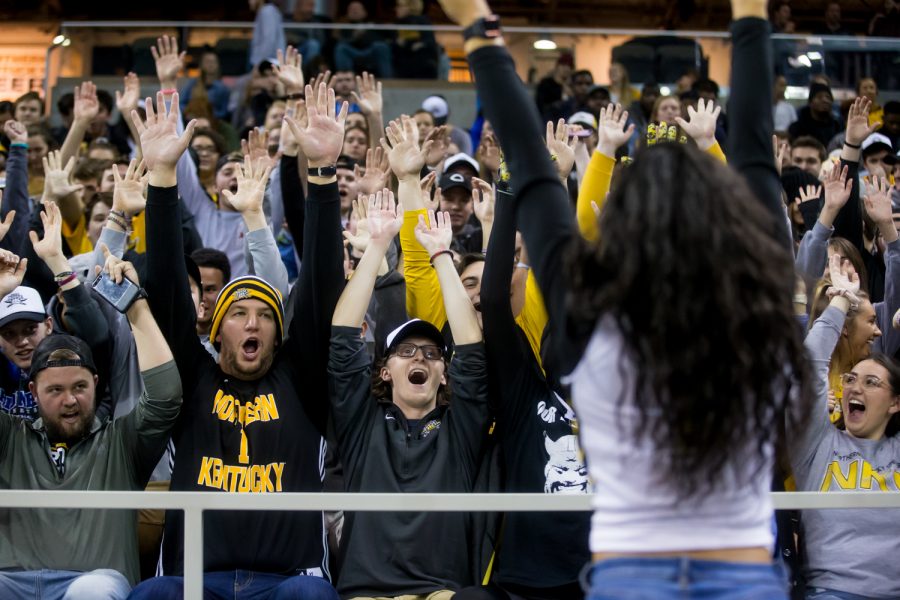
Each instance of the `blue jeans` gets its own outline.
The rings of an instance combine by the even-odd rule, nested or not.
[[[222,572],[208,572],[204,574],[204,600],[339,600],[339,596],[333,586],[326,580],[318,577],[301,575],[288,576],[239,570]],[[183,586],[184,582],[182,577],[164,576],[149,579],[136,586],[128,599],[167,600],[181,600],[183,596]]]
[[[806,600],[869,600],[868,597],[846,592],[821,588],[808,588],[805,596]]]
[[[623,558],[600,561],[593,565],[590,575],[590,590],[586,600],[788,600],[787,580],[780,571],[780,567],[769,565],[696,560],[685,557],[677,558]]]
[[[0,598],[33,598],[37,600],[125,600],[132,588],[127,579],[120,572],[110,569],[98,569],[93,571],[85,572],[54,570],[24,571],[0,571]]]
[[[383,42],[374,42],[367,48],[359,49],[346,42],[338,42],[335,47],[334,54],[335,68],[339,71],[355,71],[355,61],[361,59],[372,59],[379,78],[391,78],[393,74],[391,49],[389,45]]]

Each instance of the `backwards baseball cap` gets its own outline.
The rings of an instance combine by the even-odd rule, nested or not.
[[[449,105],[446,99],[438,95],[433,95],[426,98],[420,107],[432,114],[435,119],[446,119],[449,114]]]
[[[94,374],[97,373],[90,348],[85,341],[77,337],[60,333],[47,336],[39,343],[33,354],[29,375],[32,382],[40,371],[50,368],[74,366],[86,368]]]
[[[440,177],[439,186],[443,192],[455,187],[461,187],[465,189],[469,192],[473,190],[471,179],[472,178],[461,173],[446,173]]]
[[[579,111],[570,116],[567,122],[570,125],[578,125],[595,130],[597,129],[597,120],[591,113],[584,111]]]
[[[38,291],[31,287],[19,286],[0,300],[0,327],[17,320],[28,320],[38,322],[44,321],[48,316]]]
[[[446,356],[447,350],[445,341],[440,331],[432,323],[419,319],[412,319],[401,325],[389,333],[386,339],[385,346],[385,357],[390,356],[398,344],[410,337],[416,336],[423,337],[432,341],[439,347]]]
[[[471,167],[477,175],[480,170],[479,165],[477,161],[467,154],[460,152],[445,159],[443,165],[443,173],[445,173],[455,166],[460,165],[467,165]]]
[[[242,164],[244,163],[244,159],[243,155],[238,152],[231,152],[220,157],[217,162],[215,168],[216,174],[220,170],[226,165],[230,163],[237,163]]]
[[[276,318],[276,344],[280,344],[283,338],[284,330],[284,311],[281,292],[262,279],[254,276],[245,276],[234,279],[223,288],[218,295],[213,313],[209,339],[218,351],[220,344],[216,339],[220,325],[229,307],[234,303],[242,300],[255,299],[262,301],[272,309]]]
[[[890,156],[893,154],[893,148],[890,139],[886,136],[880,133],[871,133],[861,144],[861,150],[863,154],[871,153],[880,150],[886,150]]]

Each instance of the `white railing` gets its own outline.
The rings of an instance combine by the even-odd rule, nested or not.
[[[324,510],[373,511],[509,512],[514,511],[591,511],[591,497],[587,495],[517,494],[421,494],[325,493],[242,494],[214,492],[69,491],[23,490],[0,490],[0,508],[30,508],[159,509],[184,511],[184,598],[202,598],[203,534],[202,513],[207,510],[277,510],[320,511]],[[775,492],[771,495],[776,509],[900,508],[900,493],[845,492],[837,493],[809,492]]]

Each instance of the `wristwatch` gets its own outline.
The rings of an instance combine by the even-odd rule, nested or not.
[[[464,41],[472,38],[493,39],[500,37],[502,34],[500,27],[499,15],[493,14],[479,19],[463,30]]]
[[[336,168],[335,164],[330,166],[320,167],[310,167],[308,170],[308,176],[319,177],[331,177],[336,175]]]

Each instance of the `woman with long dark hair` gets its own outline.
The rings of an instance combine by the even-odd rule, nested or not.
[[[691,147],[669,143],[642,150],[609,197],[600,220],[598,243],[592,246],[577,236],[565,195],[541,141],[538,115],[523,88],[484,0],[440,0],[449,16],[467,29],[466,49],[486,116],[495,127],[517,192],[517,218],[552,321],[551,345],[558,369],[570,375],[580,432],[595,490],[590,544],[593,556],[590,599],[725,598],[740,590],[743,598],[786,599],[785,582],[772,563],[772,508],[769,493],[779,432],[792,409],[808,397],[806,355],[792,315],[793,263],[771,143],[771,53],[764,1],[733,0],[733,54],[728,161],[747,180]]]

